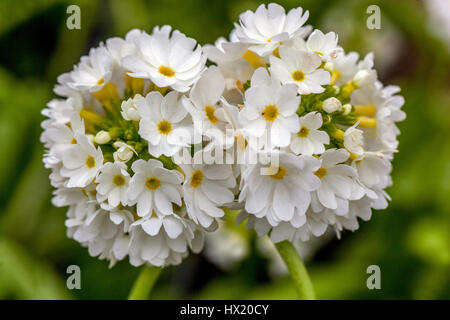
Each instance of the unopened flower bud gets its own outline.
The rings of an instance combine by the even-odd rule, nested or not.
[[[322,108],[325,112],[330,113],[332,113],[338,111],[342,109],[342,105],[340,101],[336,98],[335,97],[331,97],[323,101]]]
[[[347,115],[351,112],[352,108],[351,104],[345,104],[342,106],[343,114],[343,115]]]
[[[137,154],[133,147],[123,142],[119,141],[118,141],[113,144],[113,146],[118,149],[117,150],[113,155],[114,160],[117,161],[126,163],[127,162],[133,157],[133,154]]]
[[[127,100],[122,102],[121,107],[122,111],[121,113],[124,119],[127,120],[131,120],[138,121],[142,118],[141,117],[138,112],[137,107],[137,102],[143,98],[140,94],[136,94],[134,98],[130,98]]]
[[[323,68],[327,71],[332,72],[334,69],[334,64],[331,62],[326,62]]]
[[[111,137],[107,131],[101,130],[96,135],[94,139],[94,142],[98,144],[104,144],[108,143],[111,139]]]

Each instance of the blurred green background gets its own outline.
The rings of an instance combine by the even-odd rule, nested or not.
[[[141,28],[150,33],[154,25],[168,24],[197,39],[200,44],[212,43],[220,36],[228,36],[240,12],[249,9],[255,10],[261,2],[246,0],[165,0],[156,1],[132,0],[124,1],[0,0],[0,299],[121,299],[126,297],[139,271],[124,260],[110,270],[107,262],[89,256],[87,250],[74,241],[66,238],[64,223],[66,209],[53,207],[50,203],[51,193],[47,172],[41,162],[43,149],[39,141],[41,116],[40,111],[53,96],[52,89],[58,75],[69,70],[90,47],[109,37],[123,36],[132,28]],[[363,223],[357,232],[344,234],[342,240],[333,240],[320,249],[308,265],[319,299],[450,299],[450,82],[450,43],[450,36],[439,37],[429,26],[435,19],[426,11],[425,1],[409,0],[303,0],[277,1],[287,9],[300,6],[310,11],[309,24],[326,31],[338,31],[340,43],[347,51],[354,50],[364,55],[371,51],[375,51],[375,62],[382,83],[400,85],[406,101],[407,120],[401,123],[400,150],[394,161],[393,186],[388,191],[393,199],[387,210],[376,212],[370,222]],[[222,272],[200,255],[192,255],[179,266],[165,269],[150,298],[161,299],[193,298],[222,299],[294,299],[295,292],[287,277],[271,278],[267,272],[268,261],[254,250],[249,257],[230,272]],[[81,290],[67,290],[66,285],[66,268],[73,263],[81,267]],[[368,290],[366,286],[366,267],[373,264],[381,267],[381,290]],[[381,30],[366,29],[366,7],[376,3],[381,9]],[[66,29],[67,6],[75,3],[81,7],[81,30]]]

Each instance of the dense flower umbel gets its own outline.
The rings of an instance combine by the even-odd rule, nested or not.
[[[228,41],[224,37],[202,49],[195,41],[168,26],[155,27],[151,35],[139,30],[131,30],[124,39],[112,38],[89,52],[72,71],[59,76],[55,91],[61,98],[52,100],[43,112],[48,119],[41,124],[44,129],[41,139],[46,148],[44,163],[51,170],[50,179],[55,189],[53,203],[58,206],[69,206],[66,224],[69,236],[88,248],[91,255],[110,260],[111,264],[128,256],[131,264],[163,266],[180,263],[190,250],[198,252],[203,248],[204,232],[210,232],[210,238],[227,213],[226,207],[242,209],[237,221],[247,220],[247,227],[255,229],[260,236],[269,234],[273,241],[307,241],[311,235],[321,237],[329,227],[338,232],[358,229],[358,218],[369,220],[372,209],[386,208],[389,197],[384,190],[391,185],[391,162],[398,146],[396,122],[404,120],[403,97],[396,95],[400,88],[381,85],[373,68],[373,55],[369,54],[361,62],[355,52],[346,53],[338,44],[338,36],[332,32],[326,34],[305,25],[309,13],[300,8],[287,12],[279,5],[271,4],[242,14]],[[206,58],[217,65],[205,67]]]

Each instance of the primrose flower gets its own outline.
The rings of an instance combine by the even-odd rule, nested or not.
[[[260,236],[268,235],[273,242],[289,241],[299,246],[313,237],[322,239],[333,230],[339,238],[345,230],[356,231],[361,220],[368,221],[374,210],[387,208],[390,198],[385,190],[392,184],[392,161],[398,147],[399,123],[407,117],[402,110],[404,102],[397,86],[383,86],[374,67],[374,55],[370,53],[362,58],[355,52],[346,52],[338,44],[338,35],[333,32],[325,33],[305,25],[309,12],[300,8],[285,11],[281,6],[272,3],[242,13],[228,39],[221,37],[214,44],[201,47],[196,41],[169,26],[155,27],[150,34],[134,28],[124,38],[114,37],[89,50],[71,70],[58,76],[54,91],[58,97],[50,101],[42,112],[46,118],[42,123],[41,141],[45,148],[43,165],[50,170],[49,179],[54,189],[52,203],[56,206],[67,206],[67,235],[88,249],[89,255],[110,261],[112,267],[117,261],[128,259],[131,265],[166,266],[178,264],[191,253],[200,253],[206,236],[209,243],[206,254],[221,265],[230,266],[248,253],[248,243],[242,237],[215,230],[229,222],[246,223],[246,227]]]

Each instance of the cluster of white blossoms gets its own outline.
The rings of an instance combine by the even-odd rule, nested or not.
[[[203,246],[205,232],[214,232],[230,208],[242,210],[237,220],[256,230],[259,236],[269,235],[273,241],[307,241],[311,236],[320,237],[330,227],[338,232],[358,229],[357,217],[368,221],[372,210],[385,208],[389,198],[384,189],[390,185],[391,162],[397,147],[399,131],[395,124],[406,117],[400,109],[404,102],[397,87],[382,85],[377,79],[371,53],[361,60],[355,52],[347,53],[339,47],[336,33],[324,33],[305,25],[309,13],[299,8],[287,12],[276,3],[243,13],[228,40],[221,38],[213,45],[199,46],[195,40],[168,26],[155,27],[150,35],[138,29],[130,31],[125,38],[112,38],[89,51],[71,71],[60,76],[54,90],[61,98],[52,100],[43,112],[47,119],[42,124],[44,131],[41,138],[46,148],[44,164],[51,169],[50,180],[55,188],[53,202],[56,206],[69,206],[66,223],[69,236],[88,248],[90,254],[114,262],[128,257],[132,265],[164,266],[178,264],[190,251],[199,252]]]

